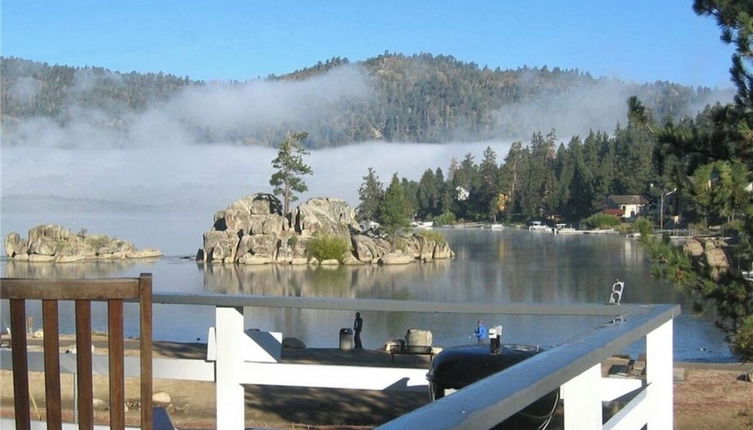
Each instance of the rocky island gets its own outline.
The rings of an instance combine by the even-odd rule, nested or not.
[[[355,211],[344,200],[333,198],[312,198],[283,216],[281,202],[272,194],[258,193],[244,197],[214,215],[212,228],[203,234],[203,246],[197,253],[197,260],[216,263],[231,263],[255,265],[275,263],[282,264],[343,264],[348,265],[371,264],[407,264],[412,262],[451,258],[454,254],[447,243],[440,235],[424,233],[398,233],[391,235],[372,229],[363,229],[356,220]],[[325,259],[316,256],[309,245],[322,238],[342,240],[346,244],[342,255]]]
[[[37,226],[29,230],[27,239],[23,239],[19,233],[14,232],[7,235],[4,243],[6,255],[11,259],[18,261],[43,262],[77,262],[93,260],[132,259],[158,257],[162,255],[159,250],[151,248],[139,250],[131,242],[99,234],[88,234],[83,230],[77,234],[64,227],[52,224]]]

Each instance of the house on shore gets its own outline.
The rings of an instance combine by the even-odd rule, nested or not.
[[[645,213],[648,207],[649,202],[645,197],[638,195],[609,195],[606,200],[603,212],[609,214],[617,216],[623,219],[632,219]]]

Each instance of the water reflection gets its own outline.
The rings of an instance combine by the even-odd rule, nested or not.
[[[122,273],[138,265],[146,265],[158,263],[159,259],[146,259],[136,260],[118,259],[116,260],[96,260],[85,262],[62,263],[34,262],[7,260],[4,265],[3,276],[13,278],[65,279],[74,279],[121,276]]]
[[[428,285],[444,275],[451,266],[450,260],[439,260],[426,263],[394,266],[378,266],[374,265],[354,266],[323,266],[275,265],[253,266],[197,263],[198,268],[202,271],[205,291],[214,293],[281,296],[312,297],[354,298],[416,299],[414,287],[418,285]]]

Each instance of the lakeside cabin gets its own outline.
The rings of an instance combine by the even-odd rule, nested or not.
[[[645,197],[638,195],[611,195],[606,198],[603,212],[608,214],[617,216],[623,219],[632,219],[643,214],[647,209],[649,202]]]

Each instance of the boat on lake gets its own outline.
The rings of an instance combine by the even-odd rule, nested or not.
[[[561,223],[560,224],[556,224],[556,225],[553,231],[556,234],[578,234],[583,232],[579,231],[572,227],[567,224]]]
[[[552,228],[544,224],[540,221],[532,221],[529,226],[528,229],[529,231],[538,232],[545,232],[549,233],[554,232]]]

